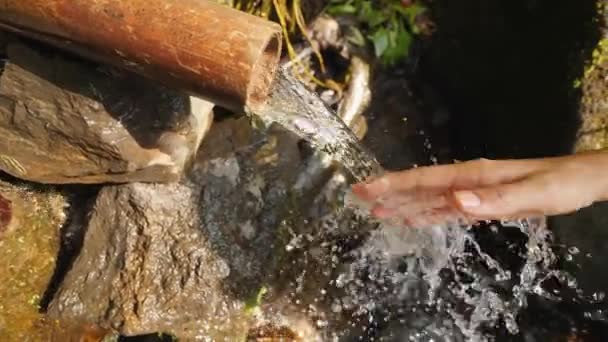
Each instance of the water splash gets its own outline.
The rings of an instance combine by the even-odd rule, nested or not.
[[[378,340],[397,341],[488,341],[493,339],[488,331],[502,325],[511,335],[519,333],[517,318],[520,311],[527,307],[527,296],[532,294],[555,300],[555,296],[543,289],[543,283],[549,279],[567,279],[567,273],[556,269],[556,257],[550,246],[552,238],[544,219],[536,218],[513,222],[503,222],[502,230],[519,231],[522,246],[507,257],[518,261],[505,264],[499,256],[487,251],[488,247],[475,236],[475,229],[489,231],[488,227],[479,228],[465,227],[455,224],[415,229],[391,226],[385,222],[359,247],[349,252],[350,263],[344,264],[334,283],[336,287],[343,289],[344,296],[336,299],[334,305],[353,312],[353,321],[360,325],[362,320],[378,327],[379,335],[371,332],[368,338],[375,336]],[[396,326],[387,329],[385,322],[400,322]]]
[[[345,205],[328,211],[326,202],[322,201],[321,208],[311,206],[309,220],[323,228],[317,233],[295,236],[285,249],[290,253],[304,252],[304,259],[317,257],[318,251],[305,251],[312,241],[325,238],[328,233],[349,231],[355,234],[358,226],[375,227],[357,247],[346,252],[332,245],[327,261],[320,273],[333,275],[328,286],[335,289],[322,288],[315,299],[331,297],[330,317],[348,312],[348,327],[360,327],[354,337],[344,327],[341,332],[328,321],[317,327],[326,330],[326,340],[429,341],[484,341],[493,340],[488,331],[501,326],[513,335],[519,332],[517,316],[527,305],[527,297],[532,294],[552,300],[560,299],[542,286],[546,280],[556,279],[576,289],[576,284],[568,274],[556,268],[556,256],[551,248],[552,238],[543,217],[513,222],[501,222],[502,228],[495,226],[477,228],[456,223],[419,229],[404,228],[398,223],[389,221],[373,222],[364,203],[359,202],[346,190],[348,186],[345,182],[339,192],[345,197],[338,199]],[[344,124],[314,93],[309,91],[283,68],[275,82],[268,105],[264,110],[253,113],[267,124],[276,122],[295,133],[345,167],[357,182],[382,173],[382,167]],[[517,240],[503,246],[502,257],[490,244],[483,242],[477,231],[498,236],[503,231],[516,232]],[[297,278],[295,292],[299,292],[312,273],[305,270]]]

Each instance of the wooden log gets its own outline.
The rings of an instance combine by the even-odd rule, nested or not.
[[[145,75],[193,92],[214,103],[236,110],[242,110],[244,106],[254,107],[263,103],[277,67],[281,48],[281,28],[276,24],[207,0],[0,0],[0,27],[74,51],[88,57],[131,69]]]

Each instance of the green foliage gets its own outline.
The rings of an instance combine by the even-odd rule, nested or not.
[[[262,286],[255,295],[247,300],[245,304],[245,311],[247,314],[251,314],[256,308],[260,307],[263,301],[263,297],[267,292],[267,288],[264,286]]]
[[[573,84],[573,88],[578,89],[582,86],[584,81],[592,78],[595,72],[599,68],[605,68],[605,64],[608,60],[608,38],[602,38],[598,43],[592,53],[591,60],[587,62],[583,73],[582,78],[578,78],[574,80]]]
[[[413,37],[420,33],[420,29],[416,24],[418,17],[426,11],[426,7],[414,2],[395,0],[331,0],[326,10],[328,14],[335,16],[350,16],[357,20],[357,25],[348,27],[347,38],[351,43],[360,46],[364,46],[368,43],[372,45],[376,57],[380,59],[385,65],[392,65],[408,56]]]

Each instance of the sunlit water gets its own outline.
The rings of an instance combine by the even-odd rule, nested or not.
[[[360,144],[357,138],[352,132],[334,112],[327,108],[321,99],[313,93],[309,91],[285,69],[280,71],[274,83],[269,102],[266,108],[253,114],[267,123],[276,122],[310,142],[313,147],[328,154],[347,169],[357,181],[361,181],[371,176],[376,175],[382,172],[382,168],[373,155]]]
[[[555,268],[557,258],[551,248],[552,238],[542,217],[515,222],[504,222],[483,228],[491,235],[507,230],[519,237],[515,241],[507,242],[499,254],[493,246],[485,246],[473,232],[474,228],[456,224],[415,229],[407,228],[387,222],[376,222],[377,227],[355,248],[344,253],[337,248],[335,253],[346,263],[327,265],[335,276],[329,283],[343,294],[332,299],[331,309],[336,315],[349,311],[351,327],[364,326],[355,337],[345,332],[332,330],[331,326],[322,322],[318,327],[326,329],[325,340],[442,341],[485,341],[493,339],[492,330],[498,328],[506,329],[511,335],[519,332],[517,317],[521,310],[527,306],[527,295],[535,295],[559,301],[559,295],[546,289],[544,283],[550,279],[576,291],[577,284],[569,275]],[[343,166],[359,181],[382,172],[382,168],[372,155],[366,151],[347,127],[315,94],[309,91],[286,71],[282,70],[275,85],[270,103],[266,109],[255,114],[268,123],[277,122],[310,142],[312,146],[328,154]],[[363,220],[371,221],[364,205],[357,202],[343,185],[339,200],[347,205],[340,213],[330,212],[320,220],[328,231],[345,224],[339,218],[354,213]],[[295,235],[287,249],[290,253],[302,247],[299,243],[304,237]],[[300,281],[307,281],[303,273]]]

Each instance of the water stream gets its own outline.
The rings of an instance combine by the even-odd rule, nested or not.
[[[556,267],[557,258],[552,249],[552,238],[543,217],[513,222],[487,223],[481,228],[455,224],[417,229],[406,228],[389,222],[381,222],[358,247],[347,252],[349,260],[338,267],[331,284],[344,294],[333,299],[332,309],[336,314],[347,310],[352,313],[351,325],[365,325],[366,336],[349,337],[348,333],[336,332],[326,333],[327,340],[440,341],[484,341],[495,340],[491,332],[501,328],[511,334],[522,334],[527,340],[535,341],[519,329],[518,314],[526,307],[530,294],[550,300],[560,300],[559,289],[569,288],[578,293],[576,281]],[[267,123],[277,122],[310,142],[313,147],[326,153],[342,165],[359,181],[382,172],[382,167],[335,114],[313,93],[309,91],[285,70],[281,70],[274,87],[272,96],[267,109],[254,113]],[[348,204],[365,220],[369,220],[364,208],[350,198],[345,184],[343,201]],[[340,225],[335,213],[327,217],[326,227]],[[550,289],[545,286],[547,282],[560,283]]]
[[[282,69],[278,74],[273,86],[268,104],[264,109],[253,114],[267,124],[276,122],[309,142],[316,150],[325,152],[346,168],[357,181],[361,181],[371,176],[380,174],[383,169],[370,152],[366,150],[353,133],[335,113],[325,105],[319,97],[305,88],[291,73],[288,69]]]

